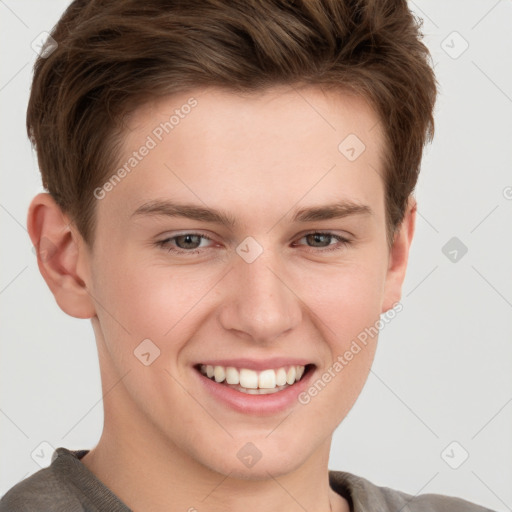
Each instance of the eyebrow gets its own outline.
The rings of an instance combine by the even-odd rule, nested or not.
[[[183,217],[199,221],[219,224],[231,228],[236,227],[237,223],[236,218],[226,212],[216,209],[203,207],[192,204],[177,203],[169,200],[151,200],[141,205],[132,213],[132,217],[137,216],[156,216]],[[373,210],[367,205],[348,200],[341,201],[319,206],[314,206],[296,210],[291,221],[304,223],[314,221],[319,221],[342,218],[355,215],[374,215]]]

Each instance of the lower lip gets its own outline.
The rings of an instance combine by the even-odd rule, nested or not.
[[[238,391],[226,385],[218,383],[202,374],[195,367],[193,371],[199,378],[202,384],[208,392],[218,401],[232,409],[245,414],[263,415],[267,414],[269,415],[281,412],[298,403],[298,397],[308,386],[315,369],[311,368],[298,382],[280,391],[269,394],[254,395]]]

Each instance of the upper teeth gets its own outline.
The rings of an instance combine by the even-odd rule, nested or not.
[[[207,365],[202,364],[200,368],[202,373],[210,378],[214,378],[216,382],[220,383],[225,380],[227,384],[239,385],[245,388],[254,389],[260,388],[265,389],[272,389],[279,386],[290,385],[301,379],[306,366],[296,365],[274,369],[268,369],[258,372],[250,369],[230,367]]]

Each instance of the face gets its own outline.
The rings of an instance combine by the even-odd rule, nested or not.
[[[323,92],[318,88],[279,88],[243,95],[216,89],[199,89],[160,100],[137,110],[130,119],[119,167],[127,166],[97,194],[97,226],[94,250],[80,261],[98,316],[93,319],[100,354],[103,378],[119,384],[105,399],[106,417],[128,441],[132,433],[147,434],[146,441],[178,450],[184,460],[234,477],[256,478],[289,473],[322,451],[335,429],[349,411],[366,381],[376,347],[376,336],[355,348],[353,341],[399,298],[388,292],[389,253],[386,241],[384,189],[382,179],[382,136],[376,115],[362,99],[342,93]]]

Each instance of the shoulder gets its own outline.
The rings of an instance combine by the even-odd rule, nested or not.
[[[80,512],[85,510],[77,498],[55,472],[52,466],[40,470],[13,486],[0,500],[0,512],[33,512],[65,510],[71,512]]]
[[[353,474],[340,471],[329,471],[331,488],[344,496],[348,495],[353,503],[353,512],[369,512],[375,510],[382,512],[401,510],[403,512],[493,512],[491,509],[472,503],[460,498],[436,494],[420,494],[415,496],[401,491],[382,486],[378,486],[364,478]]]

